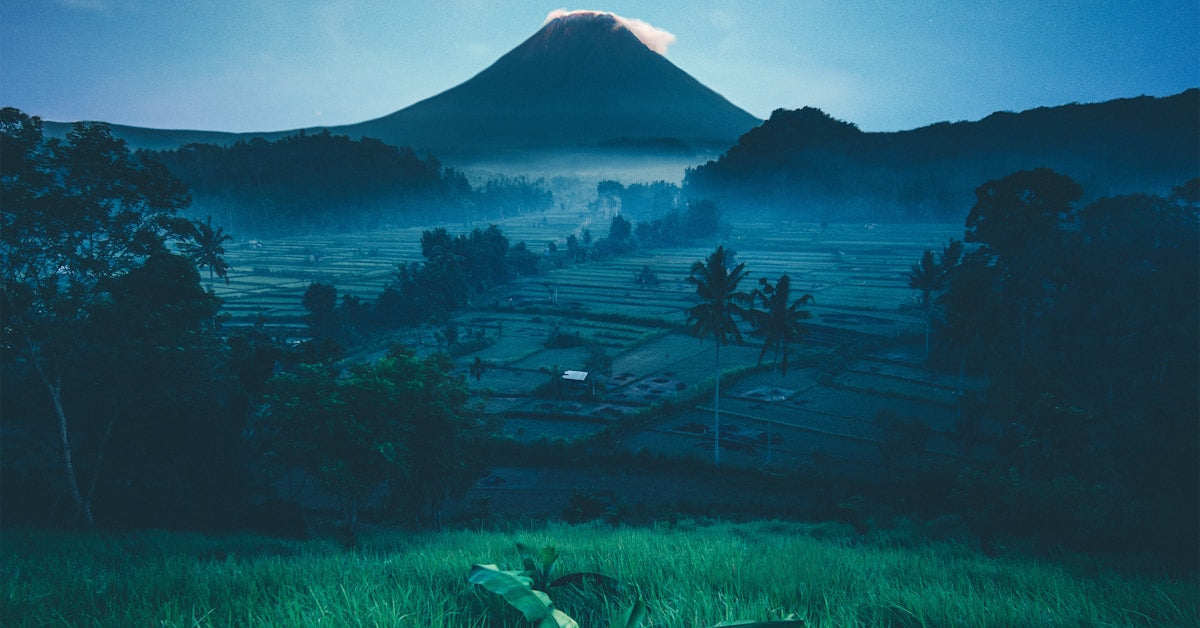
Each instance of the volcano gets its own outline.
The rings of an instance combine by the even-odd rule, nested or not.
[[[374,137],[391,144],[406,145],[444,155],[483,153],[506,149],[519,150],[659,147],[726,148],[761,121],[705,86],[646,45],[614,15],[601,13],[573,13],[550,20],[535,34],[465,83],[384,117],[357,124],[331,128],[332,132],[357,137]]]
[[[627,152],[669,152],[676,156],[721,152],[762,122],[704,85],[648,47],[616,15],[596,12],[573,12],[549,20],[538,32],[463,84],[380,118],[350,125],[304,128],[309,134],[327,131],[357,139],[371,137],[396,146],[407,146],[442,157],[486,159],[524,154],[605,149]],[[112,124],[113,133],[135,148],[170,150],[189,143],[231,144],[255,138],[275,140],[302,130],[241,133],[152,129]],[[47,136],[64,137],[71,127],[70,123],[46,122]]]

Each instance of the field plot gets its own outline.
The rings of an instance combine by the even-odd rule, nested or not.
[[[923,328],[921,313],[903,275],[927,248],[937,250],[963,230],[959,225],[887,225],[744,222],[732,226],[723,241],[749,272],[744,288],[789,274],[795,296],[812,293],[810,334],[803,342],[809,366],[795,367],[785,380],[774,381],[768,371],[731,383],[722,398],[722,450],[728,465],[761,466],[766,460],[769,439],[773,466],[813,465],[849,473],[910,466],[917,457],[953,457],[961,454],[953,439],[960,388],[973,389],[981,383],[927,370],[920,347],[900,345],[860,359],[822,377],[823,355],[844,343],[875,339],[918,338]],[[478,356],[489,368],[470,384],[479,394],[486,412],[501,420],[505,433],[523,440],[570,439],[596,433],[624,416],[691,395],[714,378],[714,344],[682,333],[685,311],[696,302],[689,276],[691,265],[711,253],[715,242],[683,247],[639,250],[627,255],[578,264],[514,282],[477,299],[477,308],[456,315],[458,329],[486,335],[487,347],[457,359],[463,369]],[[235,325],[250,324],[260,317],[281,328],[302,326],[301,294],[313,280],[333,284],[340,292],[372,300],[390,280],[400,262],[420,261],[420,228],[386,232],[239,243],[230,249],[231,281],[214,285]],[[659,420],[622,440],[626,448],[664,454],[709,456],[713,447],[711,397]],[[608,225],[576,211],[560,211],[496,222],[512,243],[523,241],[536,252],[586,228],[603,238]],[[536,393],[563,370],[581,370],[586,356],[582,347],[548,349],[545,342],[554,334],[578,335],[579,342],[597,345],[612,361],[612,375],[596,375],[602,384],[596,397],[573,394],[558,399]],[[744,325],[747,344],[722,348],[721,367],[728,372],[756,364],[761,346]],[[907,439],[896,430],[916,424],[923,426]],[[644,284],[636,278],[648,268],[657,280]],[[455,235],[483,225],[448,226]]]
[[[279,240],[250,240],[230,246],[226,257],[231,266],[227,282],[214,283],[216,294],[224,300],[225,311],[231,316],[230,325],[250,325],[261,316],[272,325],[299,324],[304,313],[300,298],[311,283],[322,282],[334,285],[340,294],[354,294],[367,299],[376,297],[391,279],[399,262],[420,260],[420,229],[403,230],[350,235],[337,235]]]
[[[261,316],[272,326],[298,325],[304,313],[301,300],[304,291],[313,281],[335,285],[339,294],[353,294],[367,301],[373,300],[392,279],[399,263],[421,261],[420,239],[427,226],[376,232],[329,234],[318,236],[241,240],[227,247],[226,259],[232,265],[227,282],[216,282],[213,289],[225,302],[225,311],[231,316],[230,325],[237,326],[253,324]],[[445,226],[453,236],[496,223],[513,245],[524,240],[531,251],[541,251],[552,239],[561,244],[569,233],[578,233],[587,221],[576,212],[557,211],[539,215]]]
[[[766,462],[769,439],[773,467],[815,466],[840,473],[867,474],[910,468],[921,459],[948,459],[963,455],[953,438],[960,388],[973,389],[981,383],[927,370],[919,346],[895,346],[857,360],[830,376],[821,377],[822,353],[849,341],[919,337],[924,321],[903,275],[927,248],[938,250],[952,237],[961,236],[961,228],[953,225],[833,225],[823,230],[815,224],[738,225],[728,236],[749,273],[748,288],[759,276],[773,281],[784,273],[790,274],[795,295],[813,294],[811,334],[804,343],[811,367],[794,368],[785,380],[774,383],[769,371],[742,378],[724,392],[721,406],[723,463],[758,467]],[[711,253],[711,245],[650,250],[561,269],[508,286],[500,298],[505,323],[494,344],[478,354],[482,359],[506,363],[529,381],[545,382],[555,369],[579,369],[583,350],[549,350],[541,346],[553,326],[601,345],[612,357],[612,372],[599,399],[557,401],[508,395],[502,407],[508,434],[527,440],[594,433],[603,427],[602,421],[685,396],[714,377],[714,344],[681,333],[686,309],[695,303],[694,288],[687,280],[691,265]],[[710,456],[713,445],[711,398],[701,398],[697,405],[661,419],[622,440],[626,448],[670,455]],[[761,345],[746,326],[747,344],[723,348],[720,362],[726,371],[756,364]],[[646,285],[634,280],[647,267],[658,280]],[[772,387],[781,389],[771,404]]]

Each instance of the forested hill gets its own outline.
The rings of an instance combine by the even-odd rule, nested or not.
[[[914,130],[891,133],[866,133],[817,109],[776,110],[768,121],[746,134],[721,158],[688,171],[685,181],[687,194],[718,199],[724,209],[777,210],[818,220],[961,221],[974,201],[974,190],[978,183],[1020,170],[1047,166],[1071,177],[1098,197],[1135,192],[1164,192],[1200,174],[1200,90],[1193,89],[1165,98],[1142,97],[1035,109],[1019,113],[1001,112],[973,122],[940,123]]]
[[[421,223],[434,216],[443,221],[451,217],[488,217],[550,207],[553,196],[540,182],[531,182],[521,178],[492,180],[475,190],[464,175],[429,155],[421,157],[408,147],[396,147],[371,138],[356,140],[326,131],[318,134],[300,133],[272,141],[257,138],[228,146],[189,144],[178,149],[151,153],[189,187],[193,197],[192,212],[201,216],[210,214],[230,231],[248,236],[329,230],[360,230]]]

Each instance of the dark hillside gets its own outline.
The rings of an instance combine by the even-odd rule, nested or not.
[[[977,183],[1012,171],[1047,166],[1072,177],[1097,197],[1144,190],[1164,192],[1200,173],[1200,90],[1194,89],[1166,98],[1141,97],[1100,103],[1044,107],[1019,113],[999,112],[975,122],[941,123],[909,131],[890,133],[865,133],[816,109],[777,110],[767,122],[750,132],[718,160],[689,171],[686,181],[689,194],[724,199],[726,208],[766,208],[823,220],[961,220]]]
[[[410,148],[392,146],[371,138],[355,140],[326,131],[318,134],[299,133],[273,142],[258,138],[224,147],[210,144],[190,144],[178,149],[153,153],[173,174],[188,185],[193,197],[192,212],[198,216],[213,215],[233,233],[259,235],[334,230],[364,230],[434,222],[452,217],[498,216],[549,207],[552,195],[540,184],[522,179],[495,179],[474,190],[463,174],[445,166],[433,155],[419,156]]]

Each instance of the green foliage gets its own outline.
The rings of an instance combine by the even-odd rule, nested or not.
[[[745,310],[740,305],[747,297],[738,291],[739,282],[745,277],[745,265],[740,263],[733,265],[733,256],[719,246],[705,261],[693,263],[688,281],[696,287],[696,293],[700,303],[688,309],[686,313],[690,333],[701,338],[711,336],[719,346],[727,344],[729,340],[740,343],[742,338],[734,316],[745,318]]]
[[[560,557],[555,548],[548,545],[536,550],[518,542],[517,549],[521,555],[524,569],[520,571],[502,571],[495,565],[473,565],[467,580],[502,596],[507,602],[522,612],[527,620],[539,626],[554,628],[577,628],[579,624],[568,615],[555,608],[548,592],[564,593],[578,605],[590,607],[601,606],[605,597],[623,593],[625,586],[611,577],[589,572],[570,573],[558,578],[554,578],[554,567]],[[626,614],[626,625],[645,612],[645,607],[638,599]],[[643,611],[638,612],[639,604]]]
[[[314,282],[309,285],[302,298],[302,304],[308,312],[305,318],[311,333],[317,337],[330,338],[336,336],[339,330],[338,316],[336,311],[337,303],[337,292],[334,286],[326,283]]]
[[[228,284],[227,276],[230,266],[224,257],[225,251],[224,244],[232,240],[232,236],[225,233],[221,227],[213,228],[211,214],[205,222],[191,221],[190,228],[186,234],[186,239],[180,243],[180,248],[183,253],[191,258],[198,268],[209,268],[209,288],[211,291],[214,276],[225,278]]]
[[[595,343],[591,343],[585,346],[582,357],[583,370],[592,373],[606,377],[611,377],[613,370],[613,358],[605,352],[603,348]]]
[[[495,224],[485,229],[474,228],[470,233],[452,237],[444,227],[424,231],[421,238],[421,247],[425,262],[400,264],[394,281],[385,292],[385,317],[403,325],[418,324],[433,318],[444,318],[452,311],[467,306],[475,294],[507,282],[516,277],[537,273],[537,256],[528,250],[523,242],[510,247],[508,240]]]
[[[659,281],[658,276],[650,266],[649,264],[645,264],[639,272],[634,277],[635,282],[644,286],[653,286],[658,285]]]
[[[540,628],[578,628],[579,624],[560,610],[555,609],[548,595],[542,591],[531,588],[531,579],[522,572],[512,571],[502,571],[495,565],[473,565],[467,579],[469,583],[479,585],[500,596],[522,613],[527,620]]]
[[[770,350],[774,352],[773,362],[779,362],[783,375],[787,375],[789,352],[792,345],[809,333],[803,322],[811,317],[810,312],[799,308],[814,301],[812,294],[805,294],[790,303],[790,277],[784,273],[774,285],[764,278],[759,280],[759,286],[749,295],[752,303],[761,302],[763,309],[752,309],[746,312],[757,332],[764,337],[764,345],[758,357],[759,364]]]
[[[242,417],[229,397],[236,393],[219,340],[210,328],[220,303],[201,287],[198,271],[187,258],[159,253],[111,283],[107,300],[91,305],[87,337],[76,352],[80,396],[72,396],[73,404],[90,404],[76,415],[79,427],[106,430],[107,444],[100,449],[81,450],[100,457],[94,492],[97,516],[107,525],[133,526],[206,527],[231,519],[243,496],[242,466],[236,455],[241,441]]]
[[[433,517],[438,524],[441,505],[448,496],[464,490],[482,471],[479,449],[484,427],[467,408],[468,394],[462,375],[455,375],[444,354],[422,358],[395,348],[386,357],[372,364],[355,364],[342,376],[327,366],[303,365],[270,381],[267,402],[257,425],[267,460],[278,470],[300,469],[340,500],[347,521],[354,524],[367,497],[386,483],[395,504]]]
[[[565,331],[563,321],[556,321],[551,324],[547,339],[543,342],[543,346],[548,349],[557,349],[581,347],[587,344],[585,340],[578,331]]]
[[[1023,482],[1090,482],[1106,488],[1137,487],[1132,497],[1147,526],[1157,531],[1141,538],[1194,555],[1200,526],[1200,481],[1188,469],[1200,455],[1200,401],[1193,392],[1200,377],[1200,335],[1194,323],[1200,318],[1200,300],[1182,286],[1200,285],[1200,209],[1183,186],[1168,198],[1140,195],[1101,199],[1078,209],[1082,186],[1061,174],[1043,169],[1013,174],[981,185],[967,224],[967,239],[982,246],[950,263],[958,254],[948,246],[941,266],[947,269],[947,290],[937,301],[945,316],[936,329],[944,358],[955,359],[960,370],[988,371],[990,386],[964,407],[964,425],[1004,426],[991,440],[998,453],[997,468],[1017,470]],[[1070,515],[1040,527],[1048,534],[1079,528]],[[1125,525],[1116,516],[1112,531]]]
[[[607,239],[612,252],[619,253],[626,251],[632,247],[632,224],[626,219],[619,215],[617,215],[612,218],[610,225],[609,234]]]

